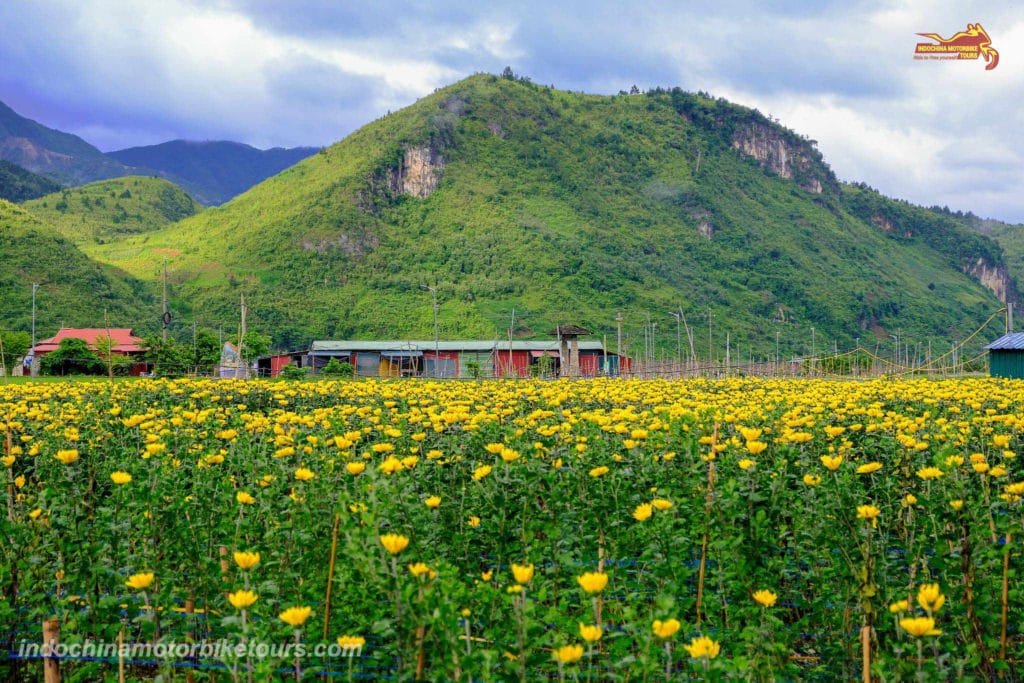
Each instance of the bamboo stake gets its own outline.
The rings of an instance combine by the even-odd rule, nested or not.
[[[193,644],[196,639],[196,633],[193,628],[194,622],[193,618],[194,616],[195,601],[194,592],[190,591],[190,595],[186,601],[184,607],[190,640]],[[194,683],[194,673],[191,667],[186,669],[185,676],[186,683]]]
[[[605,541],[605,533],[604,535],[603,525],[599,528],[598,561],[598,573],[604,573],[605,553],[604,549]],[[603,598],[599,592],[596,599],[596,624],[599,628],[602,624]]]
[[[417,656],[415,676],[415,681],[422,681],[425,669],[426,661],[426,655],[424,645],[426,633],[426,626],[422,624],[417,627],[416,635],[417,643]]]
[[[1012,549],[1011,542],[1012,537],[1010,533],[1007,533],[1005,541],[1005,550],[1003,566],[1001,604],[1001,623],[1000,646],[1000,659],[1005,665],[1006,661],[1007,635],[1008,609],[1008,576]],[[1005,675],[1005,667],[1000,669],[999,676],[1002,679]]]
[[[325,602],[325,611],[323,633],[323,637],[324,641],[328,641],[331,609],[331,600],[335,565],[340,521],[340,516],[336,512],[332,533],[332,539],[329,563]]]
[[[59,620],[54,618],[43,621],[44,665],[44,683],[60,683],[60,670],[59,661],[54,652],[55,647],[59,644],[59,635],[60,629]]]
[[[124,651],[123,644],[124,628],[123,625],[118,635],[118,677],[119,683],[125,683],[125,672]]]
[[[10,474],[10,481],[7,488],[8,495],[7,498],[7,506],[8,520],[13,523],[15,518],[14,508],[15,498],[15,490],[13,474],[13,470],[9,470]],[[6,432],[6,437],[4,447],[4,453],[5,457],[9,457],[13,448],[12,439],[12,434],[9,427]]]
[[[871,683],[871,675],[870,670],[871,660],[870,651],[871,629],[870,625],[864,625],[861,630],[862,660],[862,683]]]
[[[717,442],[719,424],[715,422],[710,448],[708,466],[708,484],[705,509],[706,519],[705,533],[703,537],[698,579],[698,586],[696,602],[696,622],[699,630],[702,619],[701,611],[703,596],[710,528],[710,519],[713,496],[715,446]]]

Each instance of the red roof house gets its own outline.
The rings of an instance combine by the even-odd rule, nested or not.
[[[134,336],[131,329],[125,328],[62,328],[53,337],[39,341],[35,347],[35,355],[40,356],[58,349],[60,342],[64,339],[72,338],[84,340],[92,350],[96,350],[96,343],[98,339],[105,339],[108,334],[114,343],[113,352],[124,355],[132,355],[144,353],[146,349],[141,338]]]

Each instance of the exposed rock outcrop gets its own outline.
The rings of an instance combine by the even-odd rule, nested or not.
[[[1015,286],[1005,267],[1001,266],[994,266],[979,257],[976,261],[964,268],[965,272],[976,279],[984,286],[991,290],[1001,302],[1006,303],[1009,297],[1016,298]]]
[[[419,198],[425,198],[432,194],[439,182],[444,163],[443,158],[427,146],[419,146],[406,149],[398,168],[389,172],[389,183],[393,192],[410,195]]]
[[[770,125],[759,123],[751,123],[737,128],[733,135],[731,146],[744,155],[754,158],[763,166],[783,178],[796,180],[804,190],[819,194],[823,192],[822,172],[818,167],[817,156],[810,143],[797,138],[793,139]]]

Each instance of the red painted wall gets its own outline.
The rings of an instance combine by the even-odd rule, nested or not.
[[[283,355],[279,356],[272,356],[270,359],[270,376],[275,377],[279,375],[283,368],[291,363],[291,360],[290,356]]]
[[[458,377],[460,374],[460,369],[459,356],[458,352],[450,351],[443,351],[436,353],[433,351],[428,351],[424,350],[424,359],[431,359],[436,358],[444,360],[450,360],[454,361],[454,377]]]
[[[508,368],[509,364],[509,353],[506,349],[505,351],[495,351],[495,372],[497,376],[503,377],[513,373],[520,377],[529,377],[530,351],[511,351],[512,368],[511,373]]]

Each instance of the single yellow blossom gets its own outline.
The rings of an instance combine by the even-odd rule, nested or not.
[[[228,594],[228,599],[231,605],[237,609],[245,609],[251,606],[257,601],[258,597],[256,593],[250,590],[238,590],[238,591]]]
[[[606,587],[608,580],[608,575],[602,572],[587,572],[576,578],[578,583],[587,593],[593,594],[601,592]]]
[[[131,575],[126,581],[125,583],[127,587],[137,590],[144,590],[149,587],[153,583],[155,576],[152,572],[146,573],[139,573]]]
[[[711,659],[715,658],[720,652],[720,644],[706,636],[694,637],[689,644],[683,646],[692,659],[697,659],[706,658]]]
[[[571,664],[577,662],[582,658],[584,649],[582,645],[565,645],[555,649],[553,655],[554,659],[563,664]]]
[[[512,564],[511,568],[513,576],[516,582],[520,584],[526,584],[530,582],[534,574],[534,565],[531,564],[523,565]]]
[[[249,570],[256,566],[260,560],[260,555],[258,552],[240,551],[235,551],[233,557],[238,567],[244,570]]]
[[[652,631],[655,636],[662,639],[669,639],[681,628],[681,624],[677,619],[671,618],[666,620],[655,620],[652,625]]]
[[[279,618],[286,623],[294,628],[298,628],[302,626],[312,613],[311,607],[305,606],[293,607],[288,608],[279,614]]]
[[[941,631],[935,629],[935,623],[933,617],[908,617],[900,620],[899,625],[913,637],[934,636],[941,635]]]
[[[392,555],[396,555],[404,550],[409,545],[409,538],[399,534],[390,533],[379,536],[379,540],[383,547]]]
[[[775,605],[778,595],[771,591],[766,589],[762,589],[754,592],[752,595],[753,599],[759,604],[764,607],[771,607]]]

